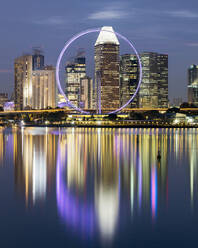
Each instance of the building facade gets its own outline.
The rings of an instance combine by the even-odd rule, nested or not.
[[[41,51],[37,49],[34,49],[34,54],[32,55],[33,63],[33,68],[31,69],[36,70],[40,70],[44,69],[44,57]]]
[[[17,110],[30,109],[34,106],[32,106],[33,93],[32,88],[33,88],[32,81],[32,75],[33,71],[44,68],[44,59],[43,55],[35,54],[33,55],[26,55],[16,58],[14,64],[14,71],[15,69],[14,76],[15,80],[14,93],[14,97],[15,109]]]
[[[135,92],[137,88],[139,80],[139,67],[138,60],[136,55],[129,54],[125,54],[120,57],[120,106],[122,106],[128,102],[131,99]],[[128,106],[130,108],[138,108],[139,104],[139,95],[137,94],[135,98],[133,100]]]
[[[143,71],[143,74],[142,83],[140,87],[139,96],[139,107],[142,108],[167,108],[168,106],[168,55],[155,53],[151,52],[146,52],[141,54],[141,59]]]
[[[15,86],[14,101],[16,110],[33,109],[45,109],[49,107],[54,108],[56,107],[56,97],[57,91],[56,89],[55,70],[52,66],[44,66],[44,57],[39,50],[34,50],[34,55],[25,55],[15,59]]]
[[[25,55],[15,59],[15,66],[14,64],[15,72],[15,93],[14,97],[15,107],[16,110],[22,110],[26,108],[30,108],[32,105],[32,67],[33,69],[32,56],[30,55]]]
[[[92,107],[93,97],[93,82],[92,78],[91,78],[87,76],[83,78],[81,78],[80,83],[80,108],[87,109],[92,109],[93,105]]]
[[[0,105],[2,108],[7,101],[8,103],[8,93],[0,93]]]
[[[66,76],[66,88],[65,92],[66,96],[73,106],[78,107],[80,107],[80,80],[86,76],[86,61],[85,57],[77,57],[74,62],[68,63],[67,64],[65,68]]]
[[[198,105],[198,65],[191,65],[189,69],[188,70],[188,102],[190,103],[194,103],[192,104]]]
[[[119,108],[119,49],[120,45],[115,33],[112,27],[103,27],[101,30],[97,40],[95,44],[95,91],[94,98],[96,102],[96,106],[97,110],[101,107],[102,110],[109,109],[115,109]]]
[[[57,90],[55,76],[55,70],[56,69],[51,66],[47,66],[42,69],[44,70],[37,70],[33,71],[32,76],[32,109],[40,109],[55,108],[57,105]]]
[[[169,104],[168,93],[168,55],[164,54],[159,54],[157,55],[158,71],[158,107],[161,108],[167,108]]]

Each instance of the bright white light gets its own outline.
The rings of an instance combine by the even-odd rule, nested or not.
[[[192,118],[187,118],[187,122],[189,123],[193,123],[194,121],[194,119]]]
[[[174,124],[179,124],[181,122],[177,119],[175,119],[174,122]]]
[[[95,205],[99,223],[99,227],[103,238],[105,239],[103,240],[111,240],[113,237],[115,230],[118,216],[119,202],[118,191],[115,186],[115,190],[114,188],[109,189],[100,186],[99,190],[96,195],[96,203]]]
[[[47,176],[46,158],[44,154],[40,151],[36,151],[35,147],[34,149],[33,164],[33,171],[32,175],[33,185],[33,198],[34,204],[37,199],[44,199],[46,194]]]

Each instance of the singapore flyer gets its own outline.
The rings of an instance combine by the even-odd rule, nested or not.
[[[74,42],[82,37],[92,33],[100,33],[102,28],[95,28],[87,30],[86,30],[79,33],[75,35],[69,40],[67,41],[58,58],[56,66],[56,82],[60,93],[64,96],[67,106],[68,107],[77,111],[83,114],[91,114],[87,111],[85,111],[81,108],[71,103],[63,90],[61,85],[60,74],[60,64],[65,53],[69,48],[73,42]],[[125,108],[133,101],[137,94],[139,90],[142,80],[142,66],[140,57],[136,49],[132,43],[132,42],[127,39],[126,37],[121,34],[117,32],[112,31],[108,29],[106,30],[103,29],[103,33],[104,31],[110,34],[113,33],[119,38],[126,42],[128,44],[135,54],[137,58],[139,66],[139,78],[137,86],[135,91],[131,98],[122,106],[119,107],[112,111],[107,113],[108,114],[115,114],[119,112]],[[101,110],[101,103],[99,103],[99,107]],[[98,96],[102,92],[97,92]]]

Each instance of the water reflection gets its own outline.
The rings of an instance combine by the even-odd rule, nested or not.
[[[4,159],[5,145],[5,137],[3,132],[3,128],[0,128],[0,164],[2,165]]]
[[[13,136],[14,138],[14,154],[15,172],[15,176],[16,190],[25,195],[26,203],[29,204],[39,202],[44,200],[46,196],[47,188],[47,183],[49,190],[51,185],[55,170],[56,156],[56,147],[57,143],[56,141],[57,137],[48,133],[45,129],[45,132],[40,132],[39,130],[31,129],[22,129],[22,132],[14,132]]]
[[[195,187],[197,188],[197,159],[196,150],[198,146],[198,134],[196,130],[172,129],[73,129],[51,129],[28,128],[21,130],[12,130],[13,142],[8,143],[13,150],[16,191],[25,197],[27,207],[45,202],[55,194],[58,214],[62,222],[72,231],[87,237],[95,236],[99,231],[102,241],[109,241],[113,239],[121,226],[139,216],[146,216],[154,224],[158,217],[160,208],[168,207],[169,189],[169,181],[168,176],[173,160],[176,165],[182,160],[189,160],[189,189],[192,205],[194,201]],[[5,149],[6,136],[0,131],[0,145]],[[2,148],[0,155],[0,162],[5,152]],[[161,151],[161,159],[157,159],[158,151]]]
[[[1,127],[0,128],[0,166],[4,166],[5,160],[10,160],[11,156],[12,158],[13,150],[13,136],[9,129],[7,130]]]
[[[94,224],[94,208],[93,203],[89,199],[89,194],[87,193],[87,189],[86,181],[87,171],[86,164],[84,164],[85,159],[87,156],[87,151],[83,151],[83,147],[79,147],[79,141],[83,137],[79,137],[79,139],[74,139],[74,134],[72,131],[69,135],[65,134],[59,136],[58,151],[56,174],[56,181],[57,207],[60,215],[63,221],[64,222],[75,230],[78,229],[82,232],[86,232],[87,236],[93,232]]]
[[[166,189],[167,179],[167,139],[164,139],[164,134],[158,134],[159,130],[133,130],[105,129],[93,129],[87,130],[80,129],[75,132],[71,131],[59,134],[59,141],[57,169],[57,196],[58,208],[62,217],[76,229],[83,227],[81,231],[87,230],[89,234],[92,233],[96,222],[103,239],[108,240],[112,239],[115,232],[119,217],[119,208],[121,195],[128,195],[130,192],[131,213],[136,210],[141,211],[142,207],[149,209],[154,220],[157,213],[157,205],[158,183],[160,186],[161,194]],[[162,157],[161,161],[156,161],[158,149],[163,149]],[[82,207],[84,211],[81,211]]]
[[[198,165],[197,154],[198,140],[198,136],[196,135],[195,134],[195,130],[194,128],[193,132],[188,135],[189,142],[188,145],[189,161],[190,173],[190,187],[191,205],[193,208],[194,204],[194,194],[197,194],[198,188],[197,180],[198,174]]]

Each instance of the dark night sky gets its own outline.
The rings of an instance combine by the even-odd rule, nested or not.
[[[118,1],[104,0],[72,0],[32,0],[8,0],[1,1],[0,18],[0,91],[5,91],[12,92],[14,83],[13,74],[13,62],[15,58],[25,52],[31,52],[31,48],[35,46],[41,46],[45,53],[47,63],[55,65],[58,54],[66,41],[73,35],[85,29],[107,25],[113,26],[115,30],[132,40],[139,52],[146,51],[152,51],[165,53],[169,54],[169,98],[182,96],[184,99],[186,96],[187,72],[188,66],[194,63],[198,63],[198,0],[192,0],[187,1],[177,0],[122,0]]]

